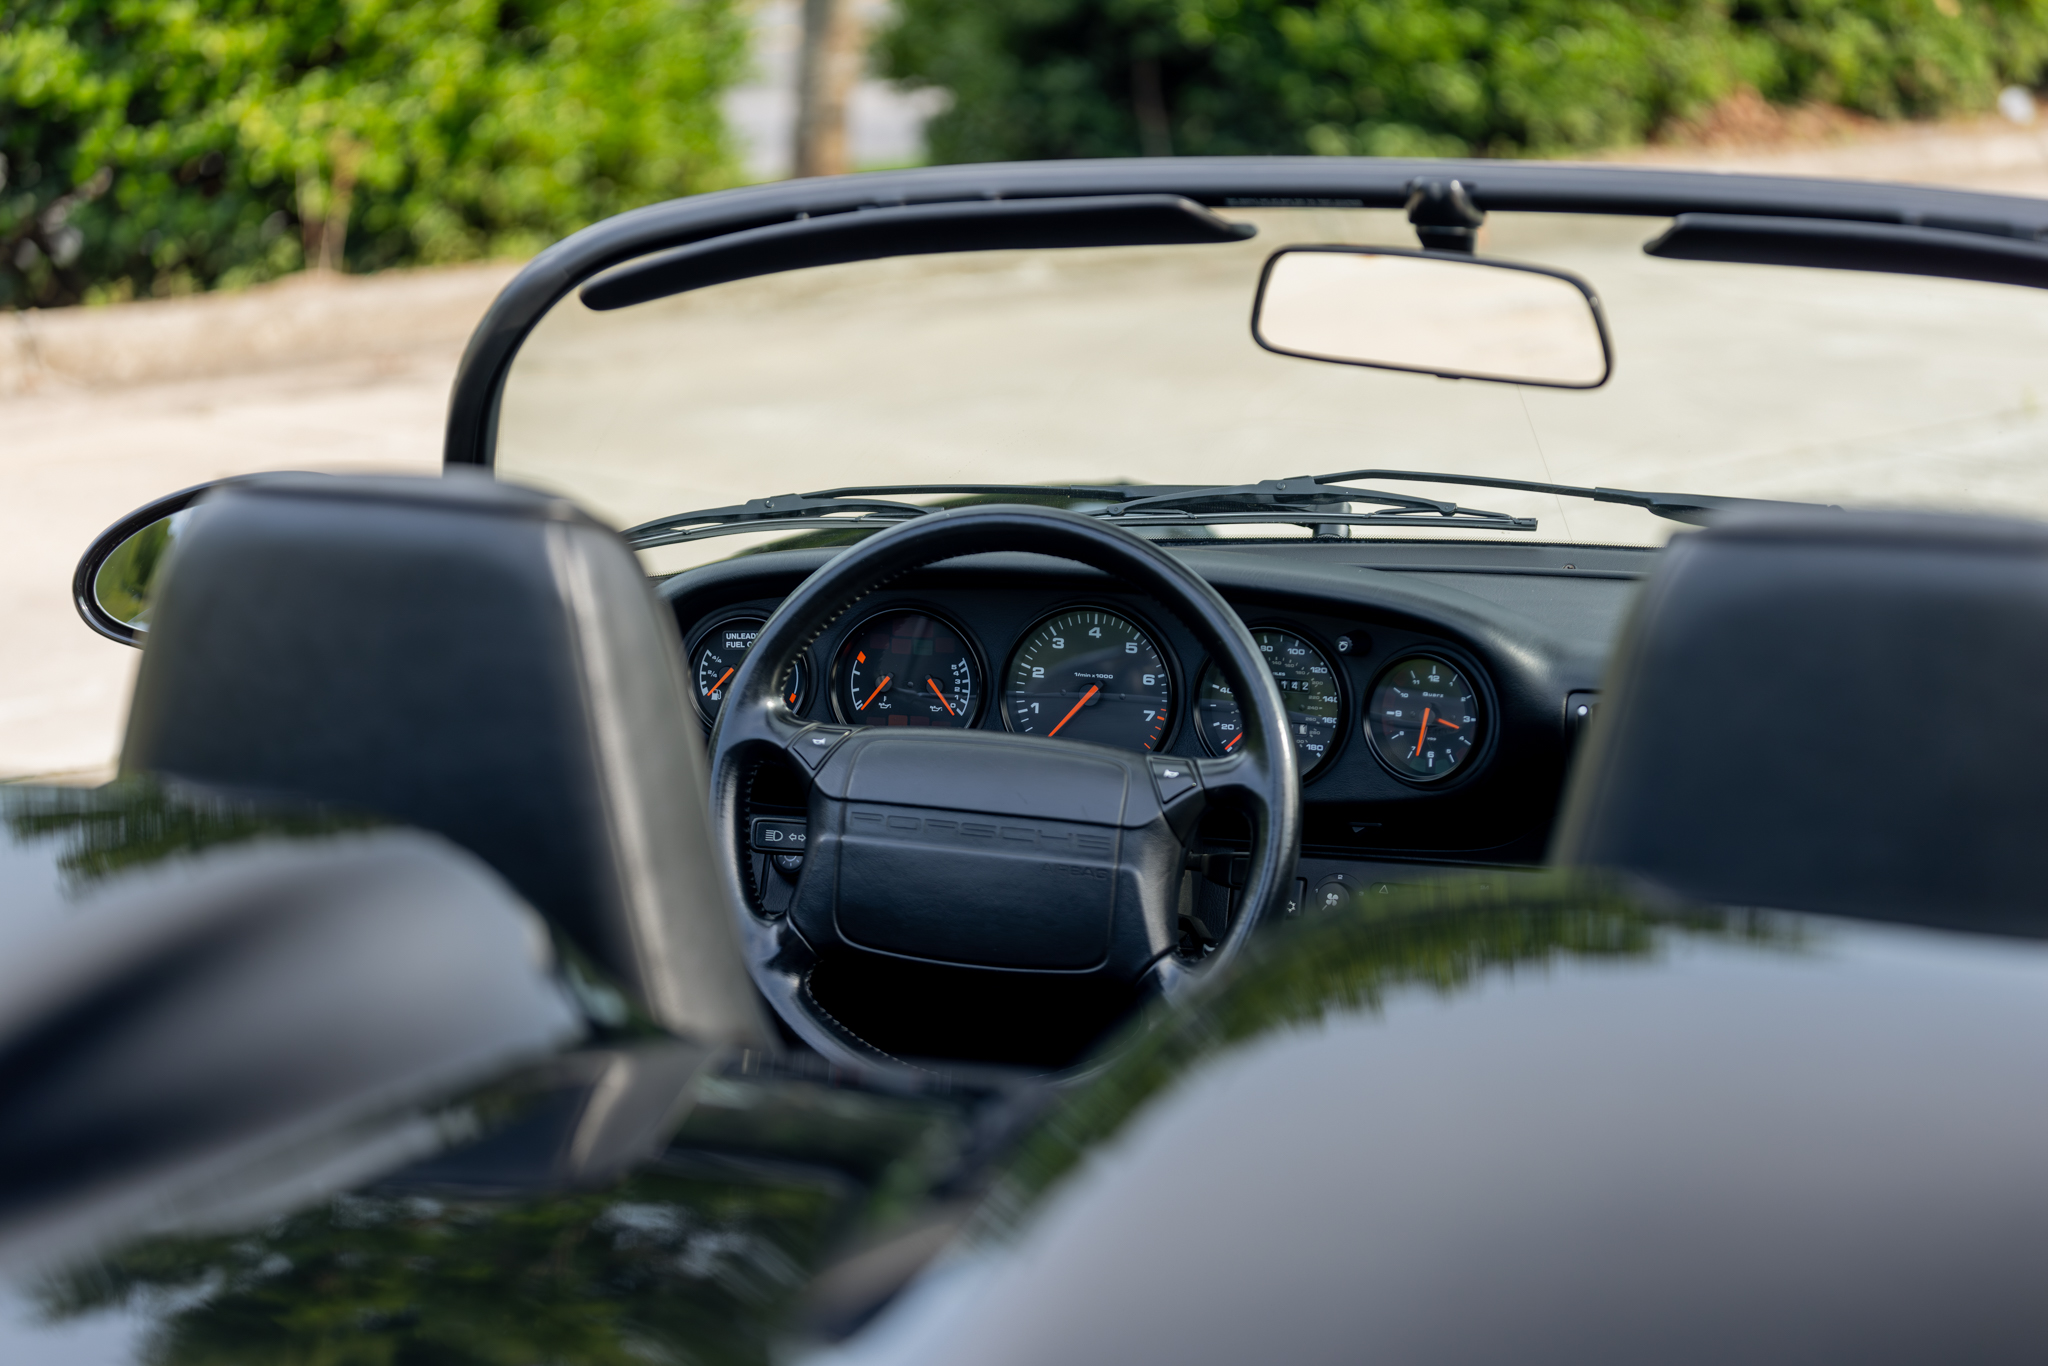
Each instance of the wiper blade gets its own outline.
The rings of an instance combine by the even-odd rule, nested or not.
[[[1767,508],[1841,511],[1839,505],[1686,493],[1649,492],[1597,486],[1589,487],[1437,472],[1382,469],[1363,469],[1309,477],[1307,481],[1322,486],[1345,480],[1368,479],[1425,482],[1547,494],[1637,507],[1659,517],[1692,525],[1707,526],[1714,515],[1730,511]]]
[[[839,496],[839,490],[819,493],[777,495],[726,507],[692,511],[652,520],[626,529],[620,534],[630,547],[641,549],[677,544],[708,537],[760,530],[767,522],[783,527],[882,528],[934,510],[914,504]]]
[[[1537,519],[1461,506],[1457,503],[1383,491],[1339,486],[1335,481],[1357,477],[1357,473],[1284,478],[1237,485],[1166,487],[1131,490],[1138,495],[1102,511],[1101,517],[1125,525],[1158,525],[1174,519],[1203,524],[1238,522],[1293,522],[1314,527],[1342,525],[1456,525],[1463,529],[1536,530]],[[1328,512],[1322,510],[1355,504],[1378,504],[1378,510],[1368,513]]]
[[[1682,493],[1650,492],[1604,487],[1588,487],[1439,472],[1386,469],[1362,469],[1240,485],[1151,490],[1152,496],[1132,499],[1104,515],[1121,522],[1135,511],[1151,506],[1309,507],[1362,502],[1388,503],[1388,509],[1359,519],[1382,524],[1397,520],[1410,524],[1432,512],[1466,525],[1483,518],[1506,519],[1504,514],[1488,513],[1454,504],[1344,486],[1345,481],[1365,479],[1422,482],[1537,493],[1633,506],[1665,519],[1705,526],[1714,515],[1733,510],[1768,507],[1840,510],[1834,505]],[[1514,518],[1514,529],[1535,529],[1535,518]]]
[[[716,536],[764,530],[771,523],[775,529],[877,529],[946,509],[946,505],[923,505],[874,497],[870,495],[961,495],[1016,500],[1113,502],[1154,489],[1150,486],[1059,486],[996,484],[931,484],[851,487],[754,499],[739,505],[676,514],[633,526],[620,533],[635,550],[670,545]]]
[[[1467,508],[1440,500],[1365,490],[1305,488],[1319,480],[1297,478],[1247,486],[946,484],[858,486],[756,499],[737,505],[675,514],[630,527],[621,534],[632,548],[643,549],[768,529],[873,530],[946,509],[946,505],[923,505],[874,496],[961,495],[971,500],[980,498],[1094,504],[1086,513],[1135,528],[1224,524],[1283,523],[1322,528],[1342,525],[1455,524],[1464,529],[1535,530],[1537,520]],[[1383,505],[1370,514],[1334,511],[1351,502]]]

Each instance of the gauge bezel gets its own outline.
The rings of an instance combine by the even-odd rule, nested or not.
[[[1492,755],[1500,722],[1500,706],[1488,673],[1462,652],[1431,643],[1402,645],[1386,651],[1384,661],[1372,670],[1370,681],[1358,703],[1360,708],[1359,723],[1365,747],[1387,774],[1412,787],[1442,790],[1459,785],[1483,768]],[[1382,754],[1371,730],[1371,717],[1365,713],[1386,674],[1403,661],[1413,658],[1426,658],[1452,667],[1472,684],[1481,703],[1488,709],[1482,741],[1466,764],[1437,777],[1419,777],[1399,769]]]
[[[1261,619],[1246,623],[1247,632],[1255,635],[1260,630],[1280,631],[1299,637],[1319,652],[1330,669],[1338,694],[1338,712],[1335,731],[1324,756],[1315,766],[1302,772],[1300,780],[1304,786],[1316,778],[1331,772],[1348,738],[1351,701],[1343,667],[1338,662],[1343,657],[1315,633],[1285,621]],[[1199,741],[1206,753],[1220,758],[1221,751],[1214,746],[1198,713],[1200,698],[1196,695],[1190,713]],[[1204,655],[1200,668],[1194,675],[1193,695],[1198,693],[1207,672],[1215,663],[1213,656]]]
[[[1006,693],[1010,674],[1024,643],[1054,618],[1076,611],[1099,611],[1122,618],[1139,628],[1153,644],[1168,672],[1170,693],[1167,719],[1162,728],[1157,748],[1137,752],[1161,754],[1172,753],[1179,726],[1187,709],[1174,707],[1173,703],[1186,695],[1185,670],[1166,637],[1146,615],[1126,607],[1091,599],[1073,601],[1041,613],[1011,642],[1005,657],[1002,679],[994,694],[996,708],[1005,729],[1016,734],[1026,734],[1016,729],[1007,706],[1002,700]]]
[[[696,689],[694,656],[705,641],[714,633],[740,622],[751,622],[763,627],[768,619],[768,614],[756,611],[741,611],[729,616],[717,616],[694,630],[686,639],[683,654],[683,661],[691,698],[701,721],[709,731],[716,719],[706,711],[703,698]],[[803,676],[799,681],[797,702],[790,709],[801,716],[812,700],[810,687],[819,673],[808,649],[798,659]]]
[[[875,621],[898,614],[918,614],[927,616],[946,626],[962,641],[971,664],[979,673],[984,686],[972,712],[962,725],[948,729],[968,730],[977,728],[988,707],[994,677],[988,667],[986,654],[976,636],[962,626],[953,615],[917,601],[909,600],[873,610],[839,634],[832,651],[828,698],[831,715],[841,724],[868,728],[864,722],[848,717],[842,704],[840,685],[843,678],[847,646]]]

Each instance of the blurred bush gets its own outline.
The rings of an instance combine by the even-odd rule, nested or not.
[[[1989,109],[2004,84],[2035,85],[2048,61],[2048,0],[1402,0],[900,0],[897,22],[881,39],[882,69],[897,80],[950,90],[954,104],[928,128],[933,161],[1158,154],[1308,153],[1398,155],[1557,154],[1641,141],[1734,97],[1831,106],[1886,119]]]
[[[0,306],[49,305],[245,284],[323,262],[353,270],[530,253],[576,227],[631,206],[728,184],[736,177],[717,96],[743,72],[745,23],[735,0],[129,0],[3,0],[0,24]]]

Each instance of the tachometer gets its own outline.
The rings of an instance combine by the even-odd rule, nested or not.
[[[740,617],[721,622],[700,637],[690,661],[698,706],[707,723],[715,721],[730,683],[766,621],[758,617]],[[807,690],[807,674],[803,659],[799,658],[783,681],[785,698],[792,709],[799,709]]]
[[[1142,750],[1153,750],[1166,732],[1172,716],[1172,682],[1165,660],[1147,633],[1126,617],[1098,608],[1071,609],[1048,618],[1027,633],[1010,661],[1003,698],[1003,715],[1011,729],[1024,734],[1077,739]]]
[[[1413,782],[1439,781],[1457,771],[1477,753],[1484,726],[1484,709],[1477,690],[1452,664],[1433,656],[1417,655],[1398,660],[1383,671],[1375,683],[1365,716],[1375,752],[1399,776]]]
[[[1295,746],[1303,778],[1313,772],[1331,753],[1343,711],[1336,673],[1326,656],[1299,635],[1279,629],[1259,629],[1252,632],[1280,691],[1286,708],[1290,736]],[[1206,745],[1215,754],[1231,754],[1242,738],[1241,711],[1219,669],[1212,663],[1205,671],[1197,702],[1197,715]]]
[[[855,725],[963,728],[971,724],[984,694],[979,665],[961,634],[940,618],[916,611],[894,611],[871,618],[854,630],[841,647],[835,676],[834,703],[842,719]]]

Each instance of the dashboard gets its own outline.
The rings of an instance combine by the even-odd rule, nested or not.
[[[1636,584],[1654,562],[1655,550],[1444,542],[1294,542],[1169,547],[1222,593],[1250,629],[1282,693],[1302,775],[1305,896],[1366,894],[1445,866],[1527,866],[1543,860],[1578,727],[1596,701],[1600,674]],[[985,555],[947,561],[898,580],[850,605],[782,681],[793,709],[804,719],[858,726],[982,728],[1180,756],[1227,754],[1239,738],[1237,703],[1194,637],[1161,604],[1099,572],[1051,556]],[[659,590],[675,612],[694,700],[707,730],[762,623],[831,550],[783,550],[743,556],[664,579]],[[1242,839],[1227,815],[1203,836],[1225,851]],[[761,810],[776,811],[773,782],[763,785]]]

